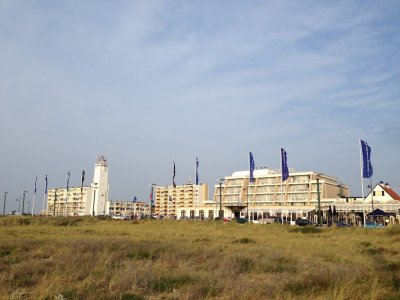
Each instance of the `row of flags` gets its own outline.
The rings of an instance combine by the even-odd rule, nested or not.
[[[46,173],[45,178],[45,192],[43,193],[47,194],[48,190],[48,177]],[[82,170],[81,185],[81,189],[82,191],[85,177],[85,172],[86,171]],[[67,192],[69,189],[70,173],[70,171],[68,171],[67,176],[68,174],[67,181],[67,186],[66,184]],[[36,194],[37,190],[37,175],[35,178],[34,190],[34,194]]]
[[[46,196],[48,192],[48,177],[46,173],[45,178],[45,189],[44,194],[43,209],[44,211],[44,206],[46,198]],[[37,192],[37,180],[38,180],[37,176],[35,176],[34,191],[33,202],[33,206],[32,213],[33,215],[34,207],[34,203]],[[82,170],[81,177],[81,192],[82,192],[85,176],[85,172],[86,171]],[[67,183],[66,187],[67,189],[67,193],[69,190],[69,183],[71,174],[70,171],[68,171],[67,176]]]
[[[371,149],[367,142],[360,140],[361,145],[362,163],[362,170],[363,178],[371,178],[373,173],[373,169],[371,161]],[[286,181],[289,177],[289,170],[287,160],[287,154],[286,149],[282,148],[280,149],[281,155],[281,175],[282,181]],[[254,157],[252,152],[249,152],[249,179],[250,183],[254,183],[255,179],[254,175],[255,165]],[[199,183],[199,177],[198,173],[199,161],[196,156],[196,185],[200,184]],[[175,179],[176,173],[176,166],[174,161],[173,164],[173,178],[172,176],[173,187],[176,187]],[[151,200],[153,200],[152,190],[150,197]]]
[[[199,175],[198,171],[199,167],[199,160],[197,156],[195,159],[195,184],[198,185],[199,183]],[[176,166],[174,160],[173,162],[173,173],[172,180],[173,186],[175,189],[176,185],[175,181],[176,171]]]
[[[363,178],[371,178],[373,173],[373,169],[371,161],[371,149],[367,142],[360,140],[361,150],[362,164],[361,169],[362,167],[362,174]],[[289,171],[287,161],[287,152],[281,147],[281,171],[282,181],[286,181],[289,177]],[[249,181],[254,184],[255,180],[254,175],[255,165],[254,158],[252,152],[249,152],[249,158],[250,164],[249,168],[250,172],[249,177]]]
[[[362,165],[362,172],[363,178],[371,178],[373,173],[373,169],[371,161],[371,149],[367,142],[360,140],[361,145]],[[287,161],[287,153],[284,148],[280,148],[281,156],[281,171],[282,181],[286,181],[289,177],[289,171]],[[249,173],[249,179],[250,183],[254,183],[255,179],[254,175],[255,165],[254,157],[252,153],[253,152],[249,152],[249,160],[250,164]],[[199,160],[197,156],[195,162],[195,182],[197,186],[199,183],[199,175],[198,171],[199,167]],[[173,160],[173,174],[172,179],[173,187],[176,187],[175,179],[176,173],[176,166]],[[45,196],[47,195],[48,189],[48,178],[46,173],[45,180]],[[86,171],[82,170],[81,183],[81,192],[83,187],[85,176],[85,172]],[[37,175],[35,178],[34,193],[34,197],[36,196],[37,188]],[[152,206],[154,201],[153,196],[153,187],[152,185],[150,196],[150,199]],[[67,193],[69,189],[70,171],[68,171],[67,184]],[[135,195],[133,202],[137,202],[137,198]]]
[[[287,153],[282,147],[281,150],[281,167],[282,181],[286,181],[289,177],[289,171],[287,163]],[[249,152],[249,159],[250,163],[249,170],[249,179],[250,183],[254,183],[255,181],[254,175],[255,165],[254,158],[252,152]]]

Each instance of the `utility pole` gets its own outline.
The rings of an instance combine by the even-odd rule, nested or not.
[[[319,177],[317,177],[317,191],[318,207],[318,226],[322,226],[321,219],[321,211],[320,196],[319,181]]]
[[[223,217],[222,214],[223,216],[222,205],[222,183],[220,179],[219,186],[219,194],[220,204],[219,217],[221,221],[223,221]]]
[[[151,219],[154,214],[155,205],[154,200],[154,186],[158,185],[156,183],[152,183],[151,185],[150,183],[151,189],[151,197],[150,202],[151,200],[150,206],[151,204],[150,209],[150,216],[149,216]]]
[[[53,217],[55,217],[56,208],[57,196],[57,189],[55,189],[54,199],[53,206]]]
[[[8,192],[4,192],[4,198],[3,211],[3,215],[5,215],[6,204],[6,200]]]
[[[23,195],[22,208],[22,216],[24,214],[24,210],[25,200],[25,196],[27,192],[28,191],[23,191]]]

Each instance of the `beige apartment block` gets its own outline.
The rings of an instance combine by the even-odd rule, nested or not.
[[[155,214],[167,218],[176,218],[177,214],[177,209],[181,207],[196,207],[203,206],[204,202],[208,197],[208,185],[204,184],[197,185],[189,183],[190,184],[180,185],[175,187],[171,186],[160,186],[156,187],[155,194]]]
[[[137,218],[150,215],[150,207],[148,203],[143,202],[139,202],[117,201],[111,201],[108,205],[108,210],[110,215],[132,216]]]
[[[337,178],[311,171],[307,172],[291,172],[288,179],[282,183],[281,173],[270,169],[254,170],[255,183],[249,183],[249,171],[242,171],[236,172],[225,178],[221,187],[221,199],[224,206],[242,205],[256,207],[274,207],[278,206],[287,207],[316,207],[318,203],[318,196],[317,181],[319,181],[319,192],[321,205],[332,205],[339,198],[349,196],[349,187],[339,182]],[[219,203],[220,199],[220,186],[215,184],[215,190],[213,200]]]
[[[57,188],[48,190],[47,205],[47,215],[54,216],[82,216],[90,214],[90,205],[92,202],[93,189],[90,187],[82,187],[82,191],[80,187],[73,187],[68,189],[68,193],[66,188]]]

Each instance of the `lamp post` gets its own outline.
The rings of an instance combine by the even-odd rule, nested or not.
[[[6,201],[7,196],[8,192],[4,192],[4,198],[3,211],[3,215],[5,215]]]
[[[24,191],[21,193],[23,193],[22,208],[22,213],[21,213],[23,216],[24,212],[25,198],[25,196],[27,192],[28,191]]]
[[[219,183],[219,198],[220,202],[219,217],[221,221],[223,221],[223,217],[222,204],[222,183],[223,179],[218,179]]]
[[[151,187],[151,197],[150,201],[151,199],[150,208],[150,219],[154,214],[154,186],[158,185],[156,183],[152,183],[148,185],[152,186]]]
[[[321,211],[320,196],[319,181],[319,177],[316,178],[317,184],[317,191],[318,207],[318,226],[322,226],[321,221]]]

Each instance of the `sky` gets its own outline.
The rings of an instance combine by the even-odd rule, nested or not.
[[[301,171],[315,171],[337,177],[339,181],[349,186],[351,195],[361,195],[359,139],[366,140],[372,149],[373,183],[388,182],[394,190],[400,193],[400,121],[400,1],[167,1],[40,1],[0,0],[0,193],[8,192],[7,211],[16,206],[23,190],[27,191],[26,199],[32,201],[35,178],[39,176],[35,211],[42,207],[44,188],[44,176],[48,174],[49,188],[65,187],[69,170],[71,174],[70,185],[79,187],[81,170],[86,170],[86,183],[93,179],[93,168],[99,155],[104,155],[109,163],[110,200],[132,200],[134,196],[148,202],[151,184],[172,185],[173,160],[176,164],[176,184],[182,184],[195,181],[195,157],[200,158],[199,173],[201,182],[214,186],[218,179],[249,168],[249,151],[253,153],[256,167],[279,168],[281,146],[287,151],[289,167]]]

